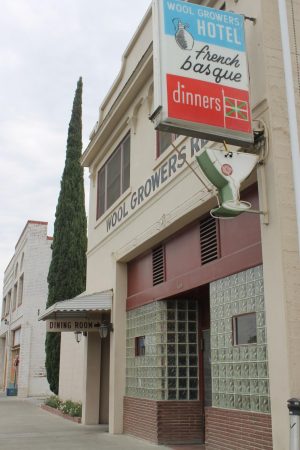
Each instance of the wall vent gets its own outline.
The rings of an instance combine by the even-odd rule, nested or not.
[[[165,250],[163,245],[160,246],[152,250],[152,266],[153,282],[153,286],[164,282],[165,280]]]
[[[201,260],[201,264],[203,265],[208,263],[219,258],[218,232],[218,227],[217,222],[214,218],[209,216],[200,222],[200,238]]]

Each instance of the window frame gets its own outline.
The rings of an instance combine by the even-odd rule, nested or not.
[[[234,347],[238,347],[248,345],[257,345],[257,315],[256,311],[251,311],[253,312],[239,314],[232,317],[232,339],[233,345]],[[256,330],[256,342],[240,343],[238,343],[237,334],[238,329],[237,324],[237,320],[242,317],[246,317],[244,316],[255,316]]]
[[[97,193],[96,216],[96,220],[100,219],[105,213],[109,209],[113,206],[113,205],[130,186],[130,173],[131,163],[130,159],[131,153],[131,135],[129,131],[121,141],[109,157],[102,166],[97,172]],[[108,167],[110,163],[119,151],[121,153],[120,158],[120,172],[119,193],[118,197],[108,206]],[[124,155],[125,151],[125,145],[129,139],[129,163],[128,186],[127,183],[124,187],[124,179],[126,166],[124,165],[125,159]],[[102,206],[100,201],[101,193],[101,174],[104,173],[104,205]]]
[[[2,301],[2,307],[1,320],[3,320],[6,316],[6,296],[5,296]]]
[[[13,296],[12,301],[12,309],[13,313],[15,311],[17,307],[18,297],[18,282],[19,281],[15,282],[13,289],[12,296]]]
[[[163,155],[165,152],[170,146],[179,136],[179,134],[173,133],[164,132],[160,131],[156,131],[156,156],[157,160],[161,155]],[[164,133],[171,135],[171,142],[170,144],[161,151],[161,143],[160,138],[163,132]]]
[[[12,300],[12,289],[9,289],[11,290],[7,293],[6,298],[6,304],[5,313],[4,317],[7,317],[10,313],[11,306]]]
[[[23,274],[19,277],[18,284],[17,302],[17,307],[21,306],[23,301],[24,285],[24,273],[21,273]]]
[[[136,336],[135,339],[135,355],[136,357],[145,356],[145,335],[141,335],[143,336]],[[143,343],[143,345],[140,345],[140,343]]]

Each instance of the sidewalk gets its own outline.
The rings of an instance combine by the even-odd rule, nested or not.
[[[204,450],[204,446],[174,446],[169,447],[153,444],[125,435],[115,435],[107,434],[107,426],[90,426],[80,425],[52,414],[43,410],[39,406],[43,400],[39,399],[18,399],[15,397],[7,397],[0,395],[0,450],[7,450],[100,450],[171,450]]]

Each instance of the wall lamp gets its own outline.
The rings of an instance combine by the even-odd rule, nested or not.
[[[82,332],[80,331],[75,331],[74,333],[75,339],[77,343],[81,343],[80,342],[82,338]]]
[[[113,331],[113,327],[112,323],[102,322],[99,328],[99,332],[100,338],[106,338],[108,336],[108,332],[112,332]]]

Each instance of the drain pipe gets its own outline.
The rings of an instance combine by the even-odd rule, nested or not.
[[[285,0],[278,0],[280,23],[282,47],[284,66],[285,80],[288,110],[288,115],[291,147],[293,170],[294,185],[298,235],[298,250],[300,254],[300,163],[299,144],[296,109],[294,96],[295,95],[292,71],[292,66],[290,49],[289,36],[286,2]]]

